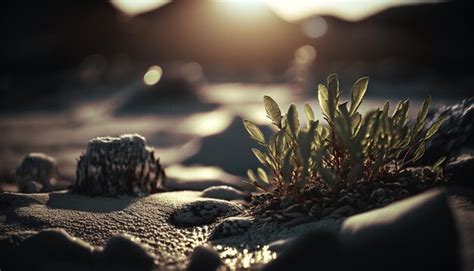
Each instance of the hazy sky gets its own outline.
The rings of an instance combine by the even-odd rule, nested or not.
[[[358,20],[376,13],[384,9],[395,6],[432,2],[441,2],[437,0],[358,0],[267,0],[213,0],[216,2],[228,2],[234,4],[238,3],[240,8],[234,12],[247,12],[257,7],[259,2],[263,2],[271,8],[282,18],[289,21],[298,20],[314,14],[324,14],[337,16],[347,20]],[[127,14],[134,15],[151,10],[171,2],[168,0],[111,0],[113,5]]]

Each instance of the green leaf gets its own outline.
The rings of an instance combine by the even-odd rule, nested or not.
[[[277,127],[281,128],[281,124],[282,116],[281,111],[278,105],[272,98],[268,96],[264,96],[264,104],[267,115],[267,116]]]
[[[353,135],[357,134],[357,133],[361,126],[362,116],[361,114],[356,112],[352,115],[350,120],[351,122],[351,127],[352,133]]]
[[[266,165],[267,165],[266,155],[258,149],[254,148],[252,148],[252,151],[256,157],[260,162],[261,164]]]
[[[324,116],[329,117],[328,98],[328,89],[323,84],[319,84],[318,87],[318,99],[321,110]]]
[[[412,136],[408,135],[407,136],[406,135],[400,143],[399,142],[398,148],[404,149],[405,148],[411,143],[411,137]]]
[[[308,120],[308,124],[309,122],[310,121],[315,120],[314,112],[313,111],[311,107],[308,103],[305,103],[304,108],[306,116]]]
[[[431,138],[439,129],[444,122],[444,118],[439,118],[436,122],[432,124],[430,128],[428,129],[424,138],[424,140],[427,140]]]
[[[254,183],[255,183],[257,178],[256,177],[254,173],[251,169],[248,169],[247,171],[247,175],[251,182]]]
[[[411,162],[414,162],[418,160],[424,155],[426,148],[425,142],[424,141],[420,143],[420,144],[416,150],[414,154],[414,156],[411,160]]]
[[[335,74],[330,74],[327,78],[327,83],[328,89],[331,94],[331,92],[333,93],[335,98],[338,98],[340,95],[341,94],[339,82],[337,74],[333,73]]]
[[[369,78],[367,77],[362,77],[355,82],[352,88],[352,97],[351,102],[350,111],[349,111],[351,115],[355,113],[358,109],[363,100],[366,90],[367,90]]]
[[[327,99],[328,113],[329,120],[333,120],[335,117],[338,103],[339,91],[339,83],[338,78],[336,74],[332,74],[327,77],[328,84],[328,97]]]
[[[428,96],[424,101],[418,113],[417,119],[415,124],[413,132],[414,132],[414,135],[416,135],[423,129],[425,122],[431,103],[431,96]]]
[[[445,156],[444,156],[440,158],[431,166],[433,167],[431,167],[433,171],[437,171],[434,169],[440,168],[443,163],[445,162],[446,158]]]
[[[291,162],[292,152],[292,151],[293,150],[289,149],[285,152],[283,160],[282,173],[283,181],[287,184],[291,183],[293,171],[293,166]]]
[[[269,183],[269,180],[267,175],[265,171],[264,169],[263,171],[263,169],[259,167],[258,169],[257,167],[257,171],[259,178],[260,176],[260,179],[267,183]]]
[[[289,130],[290,128],[291,133],[295,139],[297,139],[300,127],[300,125],[298,113],[295,105],[293,104],[291,104],[288,111],[287,115]]]
[[[265,144],[265,141],[264,136],[260,129],[252,122],[250,120],[244,119],[244,126],[247,131],[251,137],[253,139],[262,144]]]

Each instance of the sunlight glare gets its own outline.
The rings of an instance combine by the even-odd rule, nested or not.
[[[123,12],[124,13],[130,16],[132,16],[152,10],[160,7],[171,2],[171,0],[112,0],[110,3],[116,8]]]
[[[312,1],[304,0],[265,0],[264,2],[274,10],[279,16],[288,21],[296,21],[316,14],[323,15],[331,15],[352,21],[356,21],[374,14],[387,8],[397,6],[431,2],[440,2],[438,1],[426,1],[418,0],[408,1],[378,0],[358,1],[360,0],[316,0]]]

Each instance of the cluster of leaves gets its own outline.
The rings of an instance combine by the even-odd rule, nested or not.
[[[426,148],[426,141],[432,137],[443,123],[443,119],[439,119],[430,126],[426,127],[426,119],[431,102],[431,97],[426,98],[415,121],[407,120],[409,100],[399,101],[391,115],[388,101],[383,108],[369,111],[364,117],[358,110],[364,98],[368,84],[368,77],[361,78],[354,83],[350,102],[340,102],[342,93],[336,73],[328,76],[327,85],[319,84],[317,94],[319,103],[326,125],[322,125],[315,117],[313,109],[306,103],[304,107],[307,123],[300,124],[299,115],[295,105],[291,104],[287,112],[283,115],[278,105],[270,96],[264,96],[264,103],[267,116],[277,128],[276,132],[267,138],[255,124],[248,120],[244,120],[244,126],[252,138],[264,148],[253,148],[252,151],[260,162],[267,169],[259,168],[255,171],[248,169],[248,177],[254,185],[266,191],[278,191],[297,195],[309,187],[328,187],[336,192],[342,189],[350,189],[358,181],[371,181],[382,178],[388,174],[396,174],[422,157]],[[441,158],[430,168],[434,172],[440,172],[445,158]]]

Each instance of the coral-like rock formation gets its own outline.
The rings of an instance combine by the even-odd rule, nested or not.
[[[123,135],[119,137],[100,137],[90,140],[87,146],[86,152],[80,157],[78,161],[76,174],[77,178],[72,190],[78,193],[90,195],[111,196],[115,196],[127,194],[139,195],[153,193],[159,191],[163,186],[165,175],[159,161],[155,156],[153,148],[146,146],[146,141],[144,137],[136,134],[130,135]]]
[[[27,193],[35,193],[44,191],[48,191],[58,177],[59,173],[57,163],[54,158],[42,153],[31,153],[25,157],[18,168],[16,169],[15,178],[19,188],[19,191]]]
[[[436,111],[431,112],[427,119],[429,120],[428,127],[439,118],[444,118],[445,120],[443,124],[438,131],[428,143],[426,153],[422,161],[428,164],[432,163],[441,156],[455,157],[457,153],[461,152],[462,148],[474,148],[474,98],[466,99],[459,103],[450,106],[446,106]]]

